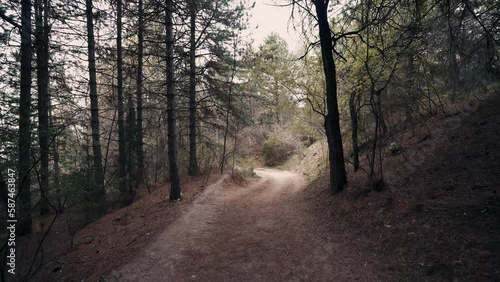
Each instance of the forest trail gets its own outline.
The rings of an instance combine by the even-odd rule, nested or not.
[[[192,204],[186,213],[170,226],[133,261],[110,273],[105,281],[327,281],[331,280],[340,281],[358,279],[362,277],[374,277],[366,273],[370,269],[362,265],[358,267],[351,262],[342,259],[345,249],[328,230],[316,224],[314,215],[310,213],[300,193],[307,185],[303,176],[285,171],[261,168],[254,170],[260,178],[242,186],[227,183],[224,179],[208,187]],[[358,275],[364,272],[359,278],[352,274],[353,267]]]

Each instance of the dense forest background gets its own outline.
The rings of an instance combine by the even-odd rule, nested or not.
[[[434,115],[454,115],[453,107],[473,96],[499,86],[500,73],[500,2],[492,0],[362,0],[333,3],[326,1],[282,1],[275,4],[292,6],[291,24],[302,33],[305,44],[301,50],[291,52],[279,34],[270,34],[261,46],[255,49],[245,32],[253,3],[244,1],[166,0],[109,1],[21,0],[0,3],[0,140],[0,191],[2,216],[7,218],[9,169],[15,169],[18,232],[21,236],[33,231],[32,219],[41,215],[40,228],[45,231],[54,216],[70,210],[90,221],[117,207],[131,205],[140,189],[151,191],[165,183],[170,183],[170,201],[182,199],[181,176],[230,171],[245,176],[252,176],[254,167],[280,165],[289,157],[318,141],[327,140],[329,152],[325,168],[330,170],[330,188],[333,193],[341,192],[346,182],[346,168],[365,173],[372,188],[379,191],[405,174],[385,173],[384,156],[387,150],[396,154],[402,149],[394,137],[403,130],[424,124]]]

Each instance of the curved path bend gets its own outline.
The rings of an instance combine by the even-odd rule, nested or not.
[[[359,273],[359,268],[355,270],[355,263],[345,260],[346,248],[337,242],[343,242],[342,238],[336,238],[324,227],[318,225],[299,194],[306,187],[306,181],[302,175],[280,170],[262,168],[254,170],[260,178],[242,187],[223,181],[210,186],[195,200],[187,212],[166,230],[133,261],[109,273],[107,281],[204,281],[349,281],[361,279],[352,273]]]

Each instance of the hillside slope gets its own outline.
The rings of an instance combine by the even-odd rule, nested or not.
[[[308,147],[290,157],[280,168],[287,170],[298,172],[304,174],[309,181],[315,179],[321,175],[322,170],[324,170],[328,160],[328,147],[326,140],[320,140],[315,142]]]
[[[417,156],[421,158],[402,174],[404,162],[395,158],[386,162],[386,174],[397,179],[391,179],[387,189],[381,192],[373,192],[366,188],[362,172],[349,173],[349,188],[343,193],[334,197],[329,196],[326,176],[320,177],[310,186],[305,195],[325,225],[330,226],[333,234],[337,234],[344,240],[349,240],[353,251],[364,255],[365,264],[378,269],[388,281],[500,281],[500,95],[496,94],[472,108],[473,112],[464,111],[435,121],[434,126],[446,129],[439,134],[421,135],[414,138],[415,142],[400,159],[408,161]],[[426,143],[432,146],[419,146]]]

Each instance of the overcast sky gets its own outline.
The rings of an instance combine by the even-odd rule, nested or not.
[[[287,41],[289,50],[292,51],[300,47],[300,41],[299,32],[294,30],[292,24],[288,24],[291,13],[291,7],[280,7],[272,6],[276,3],[272,0],[255,0],[256,2],[255,8],[251,10],[252,16],[250,20],[250,26],[251,36],[254,40],[254,48],[262,44],[265,37],[274,31]],[[275,0],[279,3],[287,3],[287,0]]]

